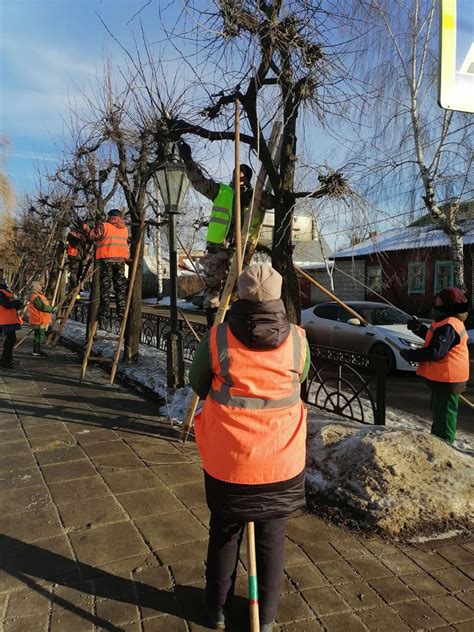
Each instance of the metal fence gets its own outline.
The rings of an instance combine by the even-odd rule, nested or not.
[[[161,350],[166,352],[166,335],[170,329],[170,321],[169,317],[147,312],[141,314],[142,323],[140,339],[141,343]],[[177,325],[182,334],[183,342],[183,355],[185,360],[191,361],[198,344],[198,340],[185,322],[180,320]],[[120,327],[120,321],[115,314],[115,310],[112,309],[108,311],[104,322],[102,322],[102,327],[106,330],[113,333],[118,334]],[[88,306],[79,304],[74,307],[73,319],[86,324],[87,318]],[[208,325],[193,323],[192,325],[194,330],[200,338],[208,329]]]
[[[311,370],[304,388],[303,399],[309,404],[348,419],[364,423],[372,423],[385,425],[386,413],[386,361],[384,357],[371,356],[318,346],[311,345]]]
[[[351,420],[367,423],[385,424],[386,400],[386,374],[385,359],[318,346],[311,345],[311,369],[307,380],[302,389],[302,397],[308,404]],[[170,329],[170,317],[148,313],[142,313],[141,343],[166,352],[166,335]],[[184,321],[180,320],[178,324],[183,340],[183,355],[186,361],[191,361],[198,344],[196,337]],[[102,326],[108,331],[119,334],[120,322],[114,310],[110,310]],[[88,305],[79,304],[74,307],[73,319],[86,324]],[[200,338],[208,329],[207,325],[192,323],[193,328]]]

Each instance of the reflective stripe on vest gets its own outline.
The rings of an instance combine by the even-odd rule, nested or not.
[[[48,299],[43,295],[39,293],[35,293],[30,296],[28,307],[29,321],[29,325],[43,326],[47,326],[51,321],[51,312],[44,312],[40,310],[35,306],[34,301],[38,296],[45,305],[49,305]]]
[[[8,325],[21,324],[22,321],[16,309],[12,308],[7,308],[1,305],[0,306],[0,325]],[[9,291],[4,289],[0,289],[1,293],[10,300],[13,301],[14,299],[14,294]]]
[[[293,344],[293,392],[289,395],[285,397],[277,399],[267,399],[251,396],[233,396],[230,391],[234,386],[230,372],[230,356],[228,338],[228,327],[221,325],[217,327],[216,336],[216,340],[219,356],[220,374],[224,381],[221,386],[220,390],[215,390],[212,386],[209,392],[209,396],[220,404],[231,407],[247,409],[248,410],[257,410],[283,408],[291,406],[298,402],[300,398],[300,392],[299,371],[301,364],[302,349],[297,331],[292,325],[291,333]]]
[[[119,228],[107,222],[104,225],[104,234],[102,238],[96,245],[96,259],[128,259],[129,254],[128,243],[128,231],[127,227]]]
[[[469,381],[469,363],[468,336],[463,322],[454,317],[450,317],[438,322],[433,322],[425,338],[425,348],[429,345],[433,337],[434,332],[440,327],[448,324],[454,328],[461,341],[456,345],[442,358],[436,361],[432,361],[420,362],[417,370],[417,374],[432,381],[448,383],[463,383]]]
[[[209,342],[213,377],[212,385],[202,410],[195,418],[195,434],[204,469],[210,476],[226,482],[248,484],[263,484],[289,480],[302,472],[305,466],[306,411],[300,398],[300,385],[299,380],[304,368],[306,349],[305,333],[302,329],[292,325],[290,335],[277,349],[255,350],[247,347],[233,335],[228,324],[224,323],[211,329]]]

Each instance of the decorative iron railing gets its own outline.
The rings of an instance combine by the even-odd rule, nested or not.
[[[311,345],[311,356],[312,360],[310,373],[304,387],[303,399],[309,404],[348,419],[364,423],[372,423],[385,425],[386,411],[386,361],[384,357],[371,356],[335,349]]]
[[[166,336],[170,329],[170,321],[169,317],[148,312],[143,312],[141,317],[142,323],[140,341],[143,344],[157,348],[166,352]],[[183,355],[185,360],[191,361],[198,344],[196,337],[184,321],[178,321],[178,327],[182,334],[183,344]],[[120,327],[120,321],[116,315],[115,310],[111,309],[107,312],[105,320],[101,324],[104,329],[118,335]],[[88,306],[80,303],[75,306],[73,314],[73,319],[86,324],[87,318]],[[208,329],[207,325],[193,323],[192,326],[197,335],[201,338]]]
[[[302,397],[308,404],[351,420],[363,423],[372,423],[385,425],[386,396],[386,379],[385,358],[376,357],[318,346],[311,345],[311,356],[312,360],[310,374],[302,389]],[[170,329],[170,321],[169,317],[144,311],[142,316],[141,343],[166,351],[166,335]],[[191,361],[198,344],[196,337],[184,320],[178,323],[183,338],[183,355],[185,360]],[[109,332],[119,333],[120,322],[117,318],[114,310],[110,310],[102,326]],[[86,324],[88,306],[80,303],[74,307],[73,318]],[[208,329],[207,325],[193,323],[192,327],[200,338]]]

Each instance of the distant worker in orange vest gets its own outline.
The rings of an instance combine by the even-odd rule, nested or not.
[[[115,298],[117,315],[121,321],[124,313],[127,288],[127,280],[125,276],[125,264],[129,257],[129,248],[128,244],[129,234],[128,229],[122,217],[120,209],[113,209],[108,212],[107,222],[100,223],[92,230],[87,224],[83,225],[85,240],[95,244],[96,250],[95,258],[100,267],[100,303],[98,316],[99,322],[104,323],[110,304],[110,294],[113,286]]]
[[[46,354],[41,350],[41,346],[44,340],[46,331],[51,321],[51,316],[53,309],[43,291],[42,285],[38,282],[33,282],[31,289],[31,293],[28,304],[29,324],[34,331],[32,356],[43,356]]]
[[[464,294],[458,288],[445,288],[435,297],[435,309],[438,315],[429,329],[416,319],[409,321],[406,326],[416,334],[425,339],[425,345],[422,349],[400,351],[401,355],[408,361],[419,363],[417,374],[425,379],[431,390],[431,405],[433,420],[431,433],[452,444],[455,440],[458,414],[459,395],[465,391],[469,376],[469,364],[468,335],[464,324],[468,316],[469,304]]]
[[[207,504],[211,512],[206,577],[206,623],[215,629],[225,629],[225,618],[233,598],[239,550],[246,522],[255,521],[256,549],[261,631],[270,632],[273,628],[283,576],[286,520],[291,513],[305,504],[306,412],[300,397],[300,385],[307,375],[310,363],[309,347],[303,329],[289,323],[281,296],[282,277],[269,264],[255,264],[247,268],[238,278],[238,300],[232,304],[227,322],[214,327],[203,338],[197,349],[189,374],[191,386],[204,402],[202,410],[195,418],[195,433],[204,471]]]
[[[5,279],[0,278],[0,327],[5,338],[1,361],[2,368],[13,368],[13,351],[16,341],[16,331],[21,329],[22,320],[17,311],[22,308],[22,302],[14,297],[13,293],[9,288]]]
[[[67,243],[66,248],[68,269],[69,273],[68,288],[68,292],[72,292],[78,285],[82,275],[83,268],[84,246],[84,238],[81,232],[72,228],[68,233],[66,239]]]

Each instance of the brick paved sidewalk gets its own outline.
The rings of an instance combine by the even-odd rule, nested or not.
[[[199,623],[206,546],[208,513],[205,503],[199,459],[194,444],[183,446],[165,420],[156,417],[156,404],[122,388],[108,386],[106,376],[98,369],[91,370],[89,383],[79,384],[79,357],[61,347],[50,352],[47,360],[29,357],[28,343],[22,345],[18,370],[0,373],[0,533],[0,617],[4,632],[78,632],[99,630],[135,632],[205,630]],[[286,558],[286,575],[278,618],[282,631],[401,632],[407,630],[470,631],[474,629],[474,542],[459,539],[416,546],[395,545],[351,534],[310,515],[300,514],[289,522]],[[232,630],[248,631],[245,596],[246,576],[241,566]]]

